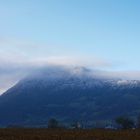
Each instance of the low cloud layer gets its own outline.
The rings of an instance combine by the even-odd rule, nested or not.
[[[31,73],[32,73],[37,70],[46,68],[46,67],[55,65],[64,66],[74,67],[77,66],[82,66],[89,67],[89,66],[93,67],[97,69],[98,68],[109,67],[110,65],[110,64],[106,62],[96,58],[92,57],[93,58],[75,57],[64,56],[58,57],[60,56],[50,57],[46,57],[32,58],[28,59],[24,56],[10,53],[0,52],[0,93],[4,92],[6,90],[24,77]]]
[[[64,55],[66,56],[60,54],[54,55],[50,54],[51,55],[45,55],[45,53],[41,52],[41,55],[36,55],[29,53],[31,55],[27,55],[28,49],[29,51],[38,50],[44,50],[42,49],[47,47],[38,44],[38,45],[33,44],[28,42],[18,41],[11,39],[12,40],[6,39],[2,39],[1,37],[0,42],[0,46],[3,46],[3,49],[0,50],[0,94],[2,93],[11,87],[20,80],[31,73],[38,70],[42,69],[46,69],[46,67],[51,66],[57,66],[76,67],[85,66],[83,67],[89,68],[95,71],[96,69],[96,74],[97,76],[106,77],[116,78],[116,77],[128,79],[140,79],[140,71],[136,71],[130,72],[129,71],[125,72],[117,72],[105,71],[106,69],[110,69],[114,66],[113,65],[112,63],[102,58],[98,57],[95,55],[91,56],[87,56],[71,54],[72,53]],[[14,49],[11,49],[10,45],[14,46]],[[53,50],[55,50],[55,47],[53,47]],[[52,50],[52,45],[50,49]],[[24,52],[25,47],[26,51]],[[41,48],[38,46],[42,46]],[[49,51],[49,46],[48,49]],[[46,53],[49,54],[48,52]]]
[[[6,55],[6,57],[2,56],[0,58],[0,93],[2,93],[11,87],[20,80],[24,77],[33,72],[40,69],[46,69],[46,67],[55,65],[60,66],[66,66],[70,67],[81,66],[89,67],[93,70],[96,75],[101,77],[118,78],[130,79],[135,79],[139,80],[140,78],[140,71],[127,71],[121,72],[123,71],[118,72],[106,71],[98,71],[97,69],[110,66],[110,64],[103,61],[98,61],[100,60],[94,59],[91,64],[83,58],[79,58],[77,59],[73,57],[74,58],[66,57],[53,57],[43,58],[31,60],[26,60],[21,57],[15,56],[10,56]],[[96,72],[95,70],[96,68]]]

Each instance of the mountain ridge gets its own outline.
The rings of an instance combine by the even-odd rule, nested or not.
[[[104,77],[102,78],[94,75],[90,70],[83,68],[70,69],[60,68],[54,67],[49,69],[38,72],[27,77],[22,80],[2,95],[0,97],[0,124],[5,125],[13,124],[28,125],[32,125],[37,126],[41,124],[47,123],[48,120],[53,117],[61,121],[66,123],[70,123],[76,120],[82,121],[86,124],[90,124],[96,121],[105,121],[112,120],[121,115],[128,115],[132,117],[136,117],[140,112],[139,106],[140,106],[140,80],[126,80],[110,78],[108,79]]]

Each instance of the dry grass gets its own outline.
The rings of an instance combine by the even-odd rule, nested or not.
[[[122,131],[116,130],[117,131],[109,130],[72,130],[58,130],[40,129],[0,129],[0,140],[140,140],[140,130],[126,130]]]

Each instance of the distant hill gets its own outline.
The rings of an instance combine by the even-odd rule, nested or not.
[[[112,79],[97,77],[94,73],[87,69],[82,67],[72,68],[63,68],[51,67],[40,72],[36,72],[22,80],[13,87],[3,94],[0,98],[0,122],[1,126],[14,125],[21,125],[38,126],[46,124],[50,118],[55,118],[63,122],[67,123],[71,123],[75,121],[79,121],[85,124],[91,124],[96,121],[105,121],[114,119],[119,116],[124,115],[128,115],[134,117],[140,113],[140,81],[132,80]]]

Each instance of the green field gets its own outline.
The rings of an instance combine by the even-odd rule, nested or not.
[[[140,140],[140,130],[102,130],[98,129],[94,130],[66,130],[42,129],[16,129],[10,128],[12,129],[0,129],[0,140]]]

